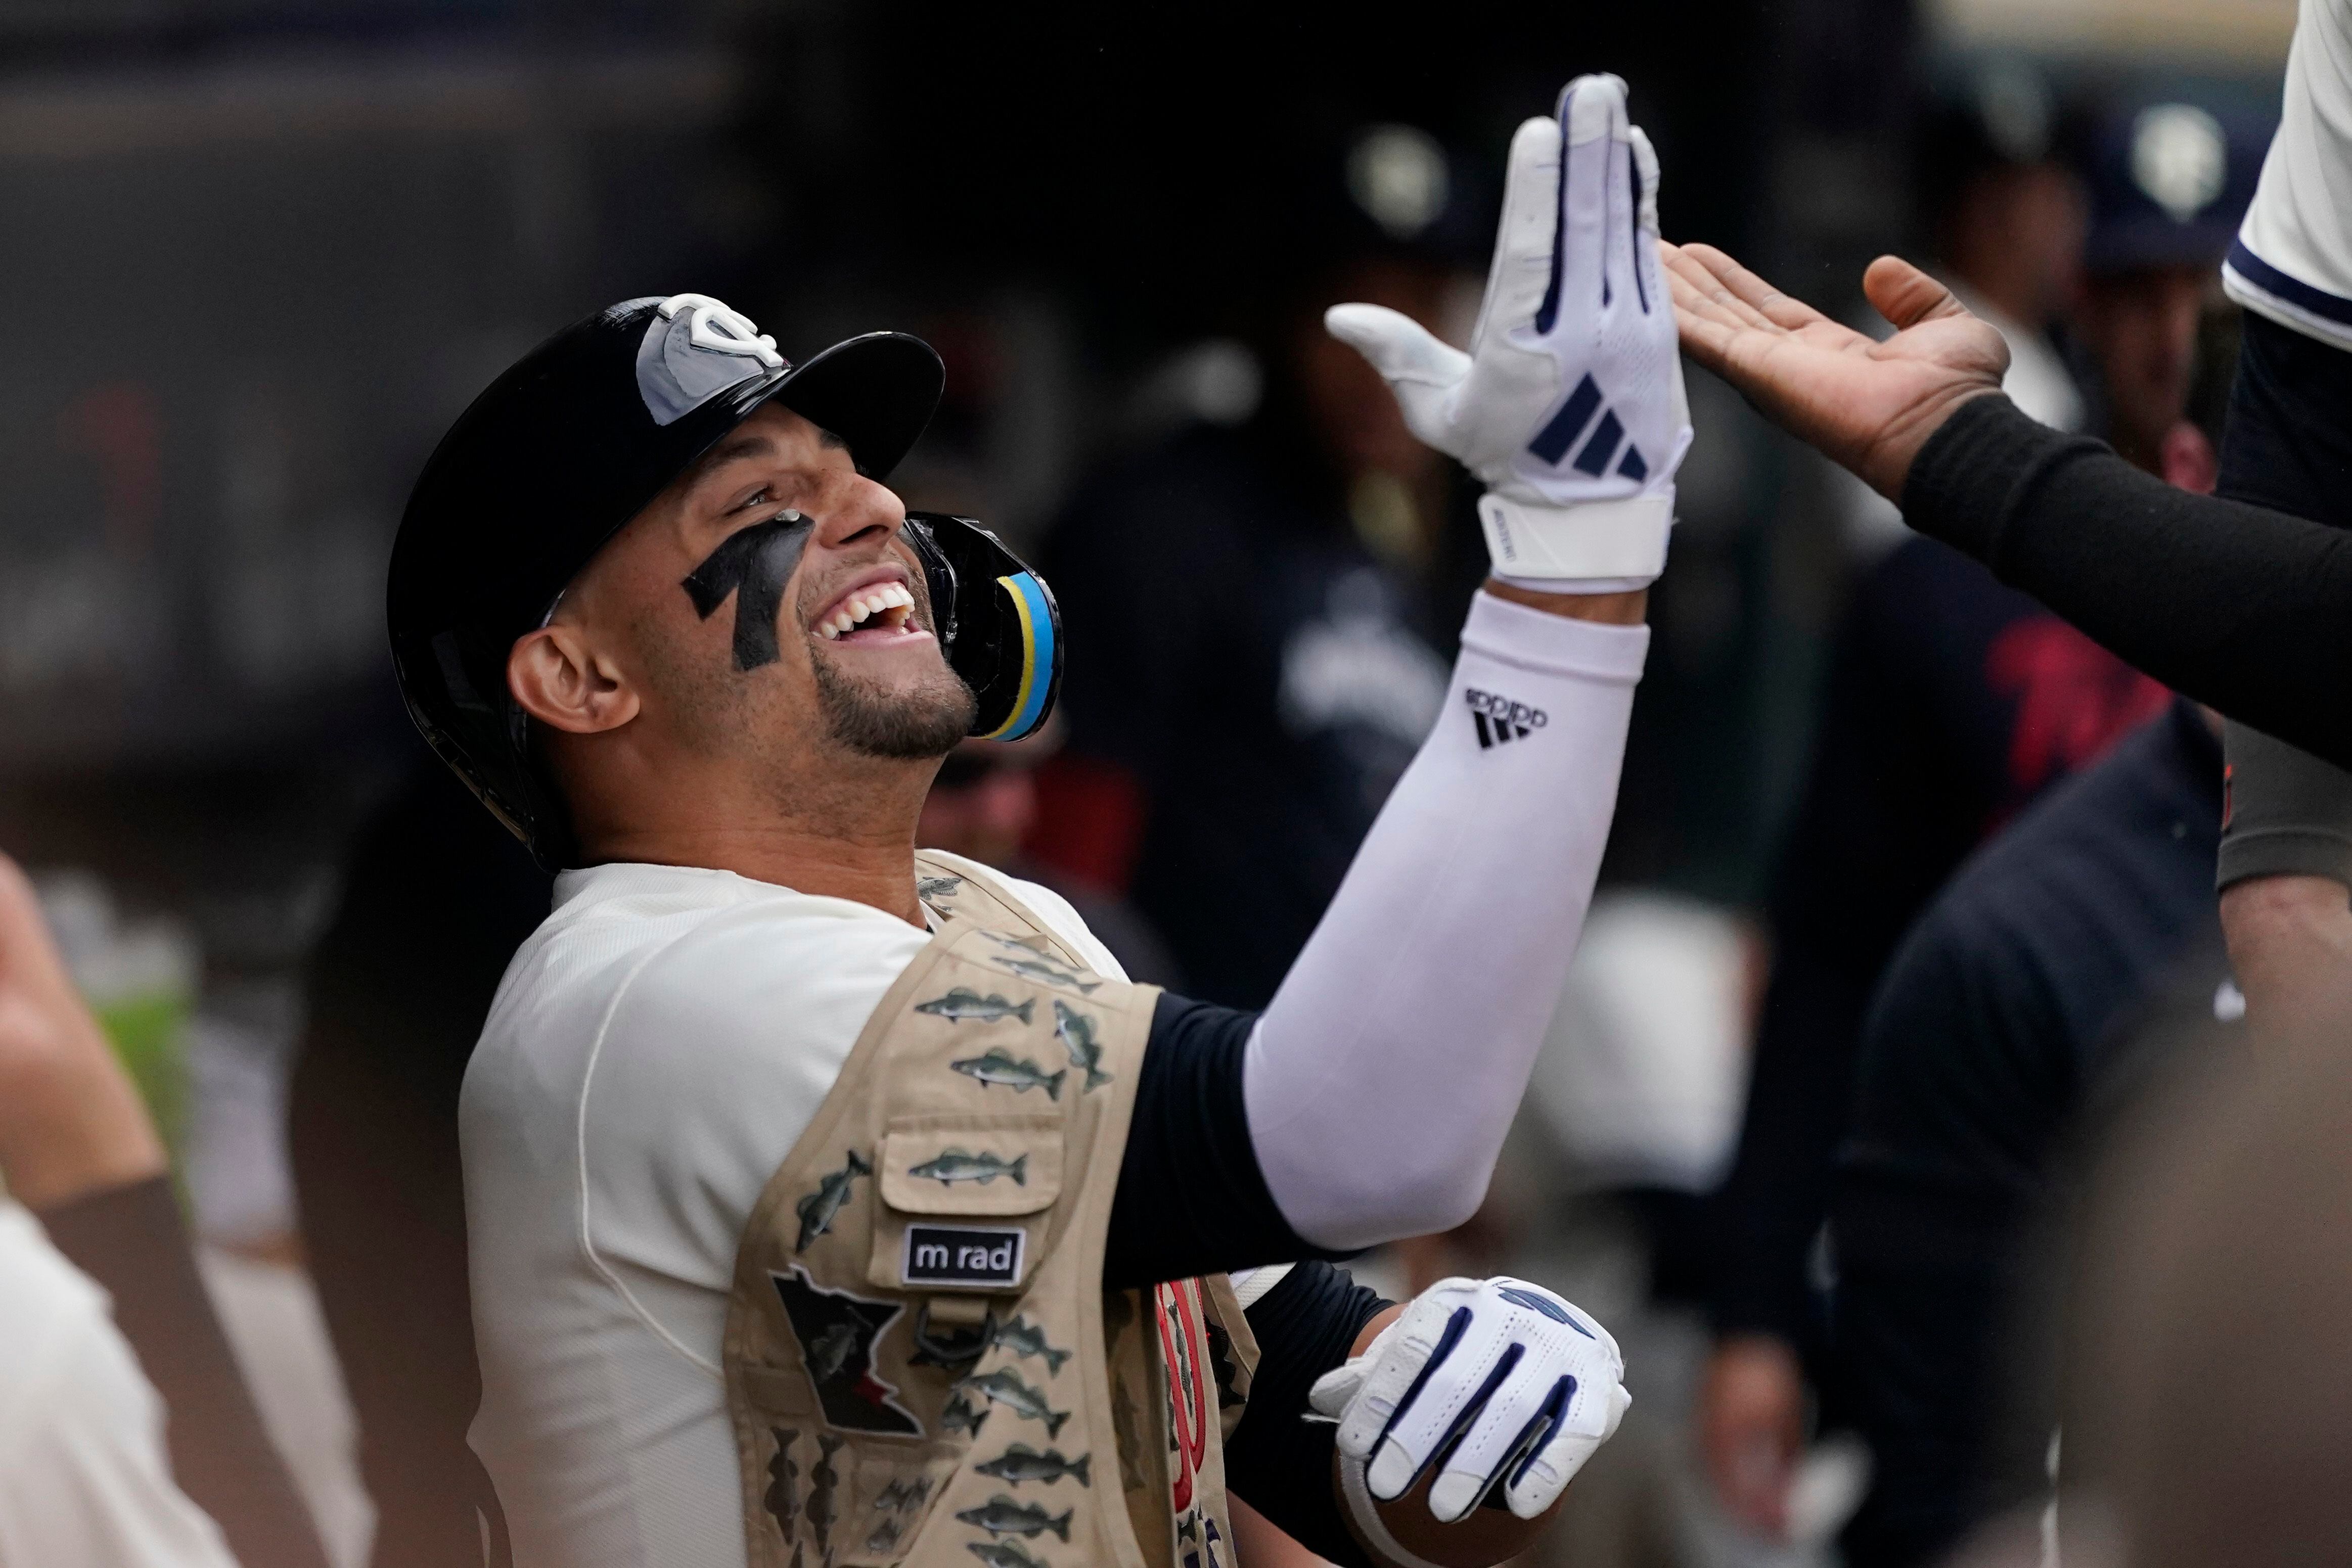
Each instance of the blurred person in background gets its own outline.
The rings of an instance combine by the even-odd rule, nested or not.
[[[1837,1270],[1833,1306],[1836,1386],[1874,1456],[1871,1489],[1843,1544],[1855,1568],[1897,1568],[1935,1560],[1979,1521],[2042,1489],[2041,1442],[2021,1458],[2007,1441],[2019,1422],[2045,1442],[2056,1416],[2037,1387],[2033,1412],[2015,1410],[2021,1375],[2043,1358],[2049,1325],[2025,1321],[2023,1300],[2051,1297],[2026,1239],[2057,1201],[2056,1155],[2086,1105],[2106,1097],[2117,1072],[2146,1071],[2131,1016],[2189,965],[2203,975],[2207,1010],[2243,1009],[2219,962],[2221,938],[2210,887],[2223,804],[2218,716],[2177,697],[2164,713],[2036,803],[1962,866],[1908,931],[1875,993],[1860,1043],[1850,1132],[1839,1154],[1831,1235]],[[2186,418],[2147,443],[2182,489],[2210,491],[2238,346],[2238,311],[2209,297]]]
[[[2342,997],[2324,984],[2303,993],[2298,1012],[2273,1012],[2265,1050],[2192,1054],[2190,1079],[2114,1172],[2075,1351],[2067,1445],[2068,1490],[2053,1522],[2070,1560],[2179,1563],[2336,1561],[2352,1537],[2338,1460],[2347,1364],[2337,1347],[2344,1285],[2336,1245],[2347,1202]],[[1994,392],[2002,361],[1997,337],[1915,267],[1881,257],[1864,279],[1872,299],[1900,330],[1876,349],[1798,304],[1718,252],[1691,246],[1669,259],[1688,351],[1746,392],[1764,411],[1905,503],[1915,527],[1964,547],[2184,688],[2339,763],[2352,759],[2341,697],[2348,597],[2334,531],[2248,504],[2167,493],[2100,448],[2040,431]],[[2326,150],[2329,138],[2307,100],[2282,132],[2288,164]],[[2296,410],[2305,421],[2342,414],[2341,391],[2316,378]],[[2305,8],[2294,59],[2340,59],[2309,33],[2322,8]],[[2296,258],[2339,269],[2351,253],[2338,242]],[[2336,221],[2322,199],[2297,216],[2326,229]],[[2231,263],[2242,298],[2243,243]]]
[[[2232,1029],[2211,1019],[2179,1020],[2164,1071],[2121,1118],[2088,1182],[2061,1365],[2065,1429],[2056,1502],[2018,1531],[2023,1549],[2000,1561],[2162,1568],[2271,1568],[2352,1560],[2352,1489],[2346,1488],[2343,1457],[2352,1440],[2352,1361],[2341,1328],[2352,1308],[2352,1254],[2341,1243],[2352,1213],[2352,1088],[2342,1065],[2352,1014],[2338,1004]]]
[[[1825,1373],[1816,1244],[1826,1215],[1833,1154],[1846,1124],[1856,1046],[1871,992],[1905,927],[1969,850],[2047,789],[2163,706],[2164,692],[1972,561],[1936,541],[1905,537],[1864,570],[1836,634],[1807,787],[1787,833],[1769,903],[1772,960],[1738,1155],[1717,1199],[1719,1256],[1713,1310],[1720,1343],[1702,1392],[1701,1427],[1706,1462],[1726,1509],[1749,1529],[1778,1537],[1807,1421],[1806,1369]],[[2011,350],[2005,389],[2025,413],[2058,429],[2074,428],[2084,405],[2049,336],[2076,281],[2081,184],[2055,155],[2056,110],[2047,83],[2019,67],[1949,79],[1923,133],[1921,180],[1945,276],[1980,305]],[[1859,543],[1893,540],[1894,508],[1860,490]]]
[[[1738,1160],[1721,1197],[1726,1261],[1717,1301],[1723,1343],[1705,1395],[1708,1463],[1734,1515],[1773,1532],[1804,1427],[1803,1363],[1823,1364],[1805,1269],[1826,1210],[1832,1159],[1852,1109],[1853,1065],[1864,1005],[1895,942],[1928,896],[1978,840],[2165,706],[2164,690],[1980,566],[1935,540],[1909,538],[1863,583],[1838,646],[1813,772],[1775,895],[1776,960]],[[2180,101],[2140,101],[2095,120],[2083,163],[2093,223],[2085,247],[2079,321],[2090,359],[2085,419],[2136,461],[2188,490],[2210,491],[2217,465],[2216,401],[2224,380],[2208,376],[2204,423],[2185,418],[2203,307],[2212,303],[2212,272],[2252,193],[2254,155],[2267,127]],[[2040,419],[2032,384],[2003,383],[2016,403]],[[2034,365],[2047,350],[2033,347],[2011,364]],[[1910,671],[1943,673],[1923,689]],[[2017,350],[1998,309],[1989,319]]]
[[[2244,500],[2168,490],[2095,443],[2065,440],[2023,418],[1997,388],[2006,354],[1996,334],[1931,278],[1896,257],[1882,256],[1864,273],[1864,290],[1897,332],[1878,345],[1793,300],[1720,251],[1695,245],[1666,251],[1686,351],[1745,392],[1759,409],[1889,496],[1902,497],[1911,526],[1991,565],[2005,580],[2034,592],[2108,647],[2256,730],[2340,767],[2352,762],[2342,691],[2352,655],[2352,583],[2340,529]],[[2339,281],[2352,249],[2323,171],[2341,164],[2343,107],[2352,97],[2337,14],[2315,5],[2302,11],[2290,63],[2288,110],[2264,169],[2263,188],[2276,191],[2231,248],[2226,287],[2263,316],[2333,342],[2330,310],[2352,316],[2352,306],[2309,277]],[[2283,433],[2340,426],[2352,387],[2327,356],[2302,357],[2298,373],[2273,361],[2273,338],[2246,353],[2232,413],[2232,465],[2246,485],[2310,489],[2340,473],[2332,442],[2281,439]],[[2263,870],[2255,883],[2299,883],[2311,898],[2276,921],[2240,922],[2241,890],[2225,894],[2224,918],[2237,966],[2257,989],[2324,1011],[2352,989],[2352,938],[2326,877]],[[2273,798],[2250,842],[2301,841],[2294,855],[2324,866],[2334,852],[2325,789],[2303,799]],[[2263,260],[2256,245],[2291,260],[2294,273]],[[2229,879],[2236,835],[2225,835],[2222,878]]]
[[[1389,124],[1360,134],[1345,158],[1317,159],[1295,204],[1300,232],[1282,237],[1292,269],[1256,339],[1255,363],[1242,359],[1223,373],[1257,382],[1258,395],[1227,402],[1083,484],[1048,539],[1044,566],[1064,598],[1073,651],[1066,690],[1070,750],[1048,770],[1050,811],[1037,845],[1044,859],[1125,889],[1165,938],[1196,993],[1233,1006],[1263,1006],[1328,904],[1372,819],[1437,715],[1458,617],[1483,565],[1458,467],[1412,435],[1380,375],[1322,329],[1321,311],[1342,298],[1392,307],[1448,339],[1465,334],[1483,233],[1471,172],[1422,130]]]
[[[2040,1488],[2039,1467],[1996,1449],[1996,1425],[2039,1331],[2016,1320],[2030,1228],[2051,1200],[2052,1158],[2085,1101],[2096,1095],[2121,1044],[2116,1026],[2191,953],[2210,967],[2221,946],[2210,886],[2221,800],[2217,723],[2178,698],[2172,709],[2051,793],[1964,866],[1922,916],[1891,962],[1862,1039],[1852,1131],[1841,1153],[1833,1207],[1835,1357],[1845,1406],[1873,1454],[1871,1490],[1843,1538],[1845,1560],[1858,1568],[1902,1568],[1936,1560],[1978,1521]]]
[[[65,971],[28,883],[13,862],[0,856],[0,1175],[7,1185],[0,1207],[0,1560],[13,1568],[86,1563],[149,1568],[324,1568],[317,1533],[266,1435],[199,1276],[165,1168],[165,1150],[139,1095]]]
[[[2251,201],[2273,121],[2231,108],[2167,98],[2143,99],[2106,109],[2093,121],[2083,155],[2093,214],[2083,262],[2083,288],[2074,317],[2092,410],[2083,427],[2138,468],[2196,494],[2210,494],[2215,486],[2222,434],[2215,423],[2183,420],[2193,381],[2204,380],[2215,402],[2224,396],[2236,363],[2237,331],[2231,317],[2230,358],[2218,373],[2200,360],[2200,327],[2220,297],[2219,266]]]
[[[1059,746],[1062,726],[1051,721],[1040,734],[1014,743],[969,738],[947,757],[926,796],[917,827],[917,844],[968,858],[1050,888],[1066,899],[1133,979],[1172,988],[1181,985],[1181,971],[1154,929],[1126,901],[1037,862],[1023,847],[1037,825],[1039,806],[1036,769]]]
[[[376,1508],[373,1568],[436,1568],[479,1560],[482,1532],[477,1511],[497,1506],[465,1437],[481,1396],[467,1287],[466,1230],[456,1111],[465,1070],[509,958],[546,914],[552,880],[421,747],[410,779],[358,831],[343,863],[341,902],[306,967],[306,1020],[289,1095],[289,1148],[310,1268],[359,1422],[361,1474]]]

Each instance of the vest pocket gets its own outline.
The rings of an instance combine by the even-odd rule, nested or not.
[[[922,1292],[1013,1292],[1023,1288],[1045,1241],[1049,1214],[1061,1193],[1065,1120],[1057,1113],[976,1116],[960,1113],[896,1117],[889,1122],[877,1155],[879,1197],[867,1281],[877,1287]]]

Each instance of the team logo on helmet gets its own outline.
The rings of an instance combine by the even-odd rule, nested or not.
[[[667,426],[725,391],[746,381],[788,368],[772,336],[760,333],[753,322],[720,301],[688,292],[664,299],[648,321],[635,361],[640,394],[657,425]]]

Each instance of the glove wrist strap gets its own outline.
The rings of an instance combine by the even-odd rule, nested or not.
[[[1496,575],[1522,582],[1571,582],[1596,580],[1654,580],[1663,571],[1673,518],[1674,493],[1671,489],[1627,497],[1554,506],[1521,502],[1490,492],[1480,497],[1477,511]]]

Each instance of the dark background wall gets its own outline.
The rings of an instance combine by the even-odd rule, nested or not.
[[[696,287],[746,308],[793,353],[886,322],[929,333],[950,355],[950,404],[908,484],[1030,538],[1085,464],[1131,434],[1138,395],[1171,353],[1206,337],[1245,334],[1318,245],[1313,188],[1358,127],[1391,119],[1429,129],[1492,184],[1509,129],[1580,69],[1620,70],[1665,161],[1665,226],[1787,263],[1833,298],[1854,256],[1897,235],[1909,19],[1895,0],[1710,0],[1674,13],[1480,0],[1402,13],[1328,5],[971,5],[908,0],[761,5],[323,0],[0,2],[0,285],[14,306],[0,369],[0,841],[36,860],[91,863],[137,896],[183,904],[223,882],[272,884],[330,858],[360,806],[413,757],[381,657],[380,571],[407,484],[438,431],[495,369],[561,322],[617,298]],[[1748,890],[1801,738],[1764,739],[1777,716],[1801,714],[1833,559],[1803,528],[1780,447],[1710,385],[1654,661],[1616,868],[1737,896]]]

